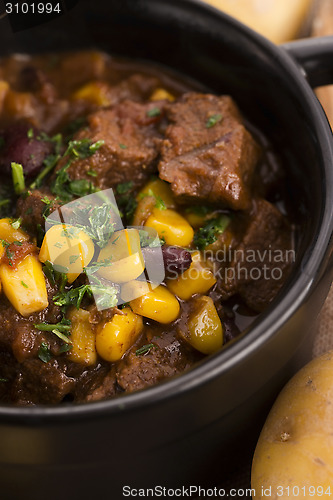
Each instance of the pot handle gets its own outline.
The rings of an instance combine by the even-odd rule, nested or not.
[[[333,84],[333,36],[311,38],[298,40],[281,45],[281,47],[285,49],[289,55],[297,61],[305,73],[310,85],[314,88],[325,85]]]

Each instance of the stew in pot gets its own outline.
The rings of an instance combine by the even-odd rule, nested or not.
[[[0,401],[24,405],[95,401],[138,390],[183,372],[236,338],[272,301],[288,277],[294,257],[292,224],[286,211],[281,162],[265,137],[246,122],[231,97],[213,95],[191,82],[182,81],[165,71],[145,64],[114,59],[100,52],[85,51],[47,56],[14,55],[0,62],[0,284]],[[150,277],[150,267],[162,273],[160,280]]]

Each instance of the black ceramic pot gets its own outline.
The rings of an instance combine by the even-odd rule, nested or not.
[[[297,258],[291,278],[272,305],[239,340],[185,374],[147,390],[108,401],[84,405],[28,408],[0,407],[0,499],[85,499],[99,494],[104,498],[121,499],[123,485],[139,486],[197,484],[207,481],[212,486],[221,481],[236,457],[250,455],[266,411],[278,391],[295,370],[310,357],[314,331],[311,326],[322,305],[332,279],[333,187],[333,149],[331,132],[324,113],[309,84],[317,85],[333,83],[333,39],[319,39],[277,47],[232,19],[198,1],[186,0],[100,0],[96,2],[81,0],[70,14],[33,29],[12,34],[4,19],[0,34],[0,47],[3,52],[36,52],[93,46],[117,54],[154,61],[172,68],[201,82],[216,93],[230,93],[253,122],[270,137],[283,156],[287,173],[287,183],[301,227]]]

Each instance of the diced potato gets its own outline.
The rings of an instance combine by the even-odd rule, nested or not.
[[[11,223],[14,223],[14,219],[6,218],[2,218],[4,219],[0,219],[0,239],[5,241],[8,243],[12,243],[16,241],[23,242],[27,241],[31,238],[21,229],[14,229]]]
[[[104,107],[108,106],[112,103],[109,94],[110,90],[109,86],[105,83],[100,81],[94,81],[96,82],[91,82],[85,85],[79,89],[73,94],[72,98],[75,100],[86,100],[95,104],[98,106]]]
[[[138,201],[147,196],[151,196],[155,197],[157,204],[160,199],[164,203],[167,208],[174,208],[175,204],[172,192],[169,184],[162,180],[158,178],[151,181],[147,184],[144,187],[140,192],[137,197]]]
[[[98,270],[99,275],[115,283],[124,283],[135,279],[143,273],[145,265],[141,250],[139,232],[135,229],[125,229],[114,233],[106,247],[101,250],[98,258],[98,262],[104,262],[107,264]]]
[[[204,354],[210,354],[215,352],[221,348],[223,344],[223,330],[221,322],[216,310],[213,300],[210,297],[205,296],[195,299],[195,309],[190,316],[188,322],[188,335],[185,334],[184,338],[188,341],[190,345],[199,351]]]
[[[122,310],[122,314],[115,314],[112,319],[112,320],[99,326],[96,335],[96,348],[99,355],[108,362],[115,362],[121,359],[126,352],[135,342],[143,330],[143,324],[142,317],[136,314],[128,307],[127,307]]]
[[[167,280],[167,287],[178,297],[183,300],[187,300],[195,294],[204,294],[209,291],[216,282],[216,278],[212,272],[201,259],[201,255],[199,251],[192,252],[192,262],[190,268],[176,278]]]
[[[58,224],[53,226],[47,231],[42,244],[39,256],[41,262],[49,261],[61,272],[66,272],[68,278],[68,282],[71,283],[83,272],[83,268],[87,266],[93,258],[95,249],[92,241],[88,235],[83,231],[70,225],[62,224]]]
[[[70,313],[69,318],[72,322],[71,327],[71,334],[70,338],[73,346],[69,352],[68,357],[71,361],[89,366],[97,363],[97,354],[95,342],[95,334],[92,328],[92,325],[89,320],[90,316],[89,311],[74,308]]]
[[[9,116],[13,118],[14,116],[16,119],[21,118],[29,118],[34,116],[36,107],[36,101],[34,97],[31,93],[25,92],[17,92],[13,90],[9,89],[4,100],[3,111]]]
[[[5,294],[14,307],[21,315],[26,317],[36,312],[44,310],[48,305],[48,299],[45,278],[43,273],[41,264],[35,255],[27,255],[15,268],[5,264],[0,264],[0,278],[3,288]]]
[[[175,296],[165,287],[160,285],[154,289],[145,294],[135,299],[130,301],[130,306],[134,312],[163,324],[167,324],[177,319],[180,309],[179,303]]]
[[[169,92],[166,89],[162,88],[157,88],[152,94],[150,97],[150,99],[151,101],[168,100],[172,103],[175,99],[175,97]]]
[[[156,230],[160,238],[165,240],[166,244],[187,247],[192,242],[194,234],[192,227],[189,224],[184,217],[183,217],[175,211],[170,209],[162,210],[154,208],[151,215],[148,218],[145,224],[146,227],[150,227]]]

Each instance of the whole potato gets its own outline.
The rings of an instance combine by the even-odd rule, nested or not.
[[[292,378],[279,395],[266,421],[258,441],[253,460],[252,469],[252,487],[255,491],[255,499],[268,498],[286,498],[311,499],[320,497],[327,500],[333,496],[333,350],[313,360],[302,369]]]

